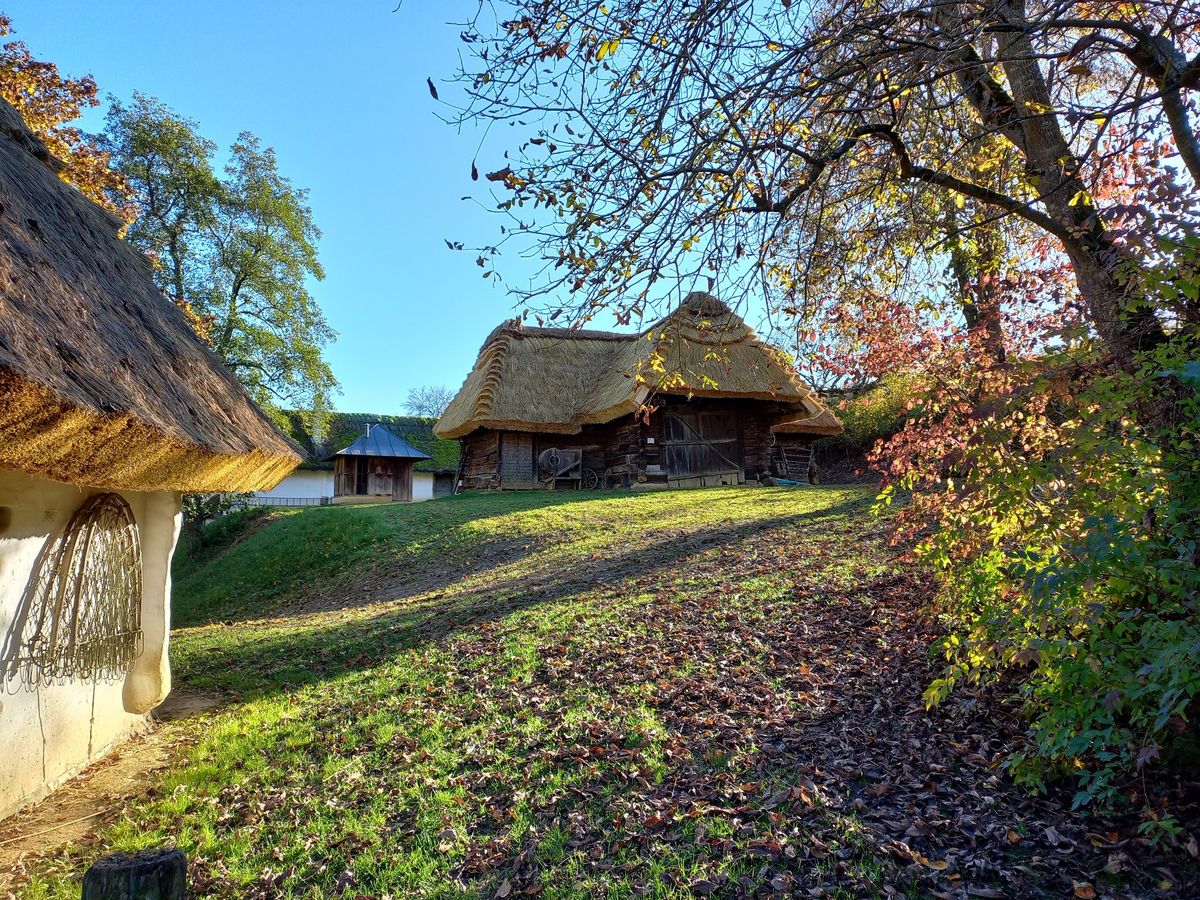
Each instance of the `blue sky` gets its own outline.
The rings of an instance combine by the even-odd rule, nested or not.
[[[132,0],[0,0],[0,6],[36,57],[54,62],[68,75],[93,74],[102,92],[126,100],[136,89],[156,96],[182,114],[199,121],[201,133],[226,148],[241,130],[251,130],[276,149],[282,172],[309,191],[314,216],[324,235],[319,248],[327,278],[313,289],[339,338],[327,354],[343,389],[335,407],[346,411],[400,413],[408,388],[424,383],[459,387],[488,331],[514,311],[507,292],[484,281],[472,255],[448,251],[444,238],[482,245],[497,239],[497,220],[462,196],[472,194],[487,203],[487,191],[468,177],[479,135],[460,134],[440,121],[425,78],[438,82],[454,74],[460,45],[457,28],[445,23],[474,3],[406,0],[396,12],[396,0],[289,0],[206,0],[199,2]],[[501,168],[499,144],[480,153],[479,171]],[[522,277],[521,261],[509,255],[503,272],[510,281]],[[89,131],[102,128],[103,109],[83,120]],[[439,84],[444,100],[455,88]]]

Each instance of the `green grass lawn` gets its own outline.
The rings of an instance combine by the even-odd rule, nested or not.
[[[969,702],[929,716],[921,705],[929,632],[920,611],[930,597],[927,581],[895,560],[860,488],[720,489],[660,493],[467,495],[410,506],[338,507],[239,516],[218,524],[177,559],[172,654],[177,688],[219,692],[227,702],[203,719],[177,723],[180,760],[90,843],[39,859],[23,897],[78,897],[81,872],[98,853],[174,844],[188,853],[192,895],[220,897],[604,897],[953,895],[970,887],[981,897],[1069,891],[1074,881],[1103,880],[1104,849],[1089,845],[1050,801],[1033,802],[999,777],[994,767],[1020,728],[1008,718],[976,713]],[[1041,836],[1051,823],[1079,852],[1056,855]]]

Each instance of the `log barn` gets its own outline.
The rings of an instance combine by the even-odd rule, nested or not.
[[[489,334],[467,379],[434,428],[437,436],[461,441],[459,489],[553,489],[557,487],[684,487],[747,483],[767,476],[812,481],[811,445],[816,437],[841,433],[842,424],[799,377],[786,354],[764,342],[726,305],[706,293],[692,293],[669,315],[642,332],[620,333],[594,330],[529,327],[514,318]]]

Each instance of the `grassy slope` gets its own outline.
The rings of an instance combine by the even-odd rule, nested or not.
[[[974,793],[983,777],[955,759],[987,748],[988,736],[938,733],[919,708],[925,639],[912,623],[918,585],[893,569],[861,490],[827,489],[728,489],[637,495],[514,494],[458,497],[409,507],[309,509],[236,528],[178,562],[175,606],[184,626],[172,639],[178,684],[229,693],[231,705],[190,728],[186,758],[89,845],[40,862],[28,897],[78,897],[78,874],[97,852],[176,843],[187,852],[196,896],[649,896],[822,890],[845,897],[878,894],[889,883],[914,896],[971,884],[984,891],[1076,877],[1078,865],[1056,861],[1044,872],[1032,852],[988,836],[986,850],[953,847],[964,805],[979,834],[1020,826],[1020,799]],[[892,777],[915,780],[925,800],[888,800]],[[904,836],[900,852],[887,830],[922,818],[939,825]],[[944,794],[932,793],[913,766],[933,767]],[[1005,868],[1016,853],[1025,875]]]
[[[177,625],[191,625],[263,612],[281,599],[316,589],[332,591],[361,579],[365,569],[385,567],[398,571],[420,571],[434,563],[453,563],[479,536],[502,540],[507,529],[515,528],[523,535],[537,535],[540,524],[554,517],[537,512],[571,500],[565,492],[548,499],[534,493],[505,494],[499,504],[490,496],[467,495],[414,505],[334,506],[302,509],[252,510],[228,517],[216,535],[205,535],[213,546],[182,545],[174,566],[173,617]],[[510,519],[508,514],[530,512]],[[496,525],[497,514],[506,518]]]

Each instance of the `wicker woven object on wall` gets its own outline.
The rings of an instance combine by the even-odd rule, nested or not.
[[[26,593],[19,664],[27,682],[112,677],[122,675],[141,651],[142,562],[139,534],[131,508],[119,494],[105,493],[90,497],[75,513],[61,535],[47,544]]]

